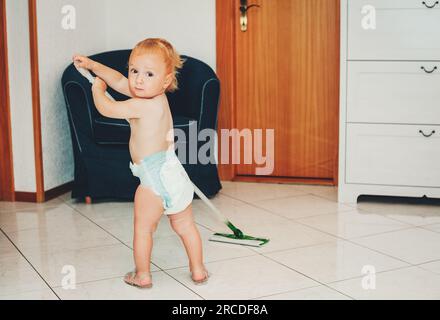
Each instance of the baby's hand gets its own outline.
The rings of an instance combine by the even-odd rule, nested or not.
[[[94,69],[93,68],[94,61],[85,56],[79,55],[74,55],[72,59],[74,63],[75,66],[79,68],[84,68],[90,70]]]
[[[98,77],[96,77],[94,82],[92,86],[92,90],[97,90],[105,92],[107,88],[107,84],[101,79]]]

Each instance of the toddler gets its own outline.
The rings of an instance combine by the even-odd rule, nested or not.
[[[97,76],[92,88],[93,96],[96,107],[103,116],[119,119],[128,119],[131,130],[129,149],[132,161],[128,164],[133,174],[140,179],[140,184],[136,190],[134,202],[134,237],[133,242],[135,270],[126,274],[123,280],[128,284],[142,288],[152,288],[152,276],[150,270],[150,263],[153,241],[153,235],[164,212],[168,217],[172,228],[180,237],[188,255],[191,278],[195,284],[205,283],[209,275],[203,263],[202,241],[192,213],[192,203],[194,188],[187,174],[174,151],[174,140],[173,121],[165,92],[171,92],[178,88],[176,74],[183,65],[183,61],[170,43],[163,39],[149,38],[137,44],[130,56],[128,64],[128,79],[119,72],[81,55],[74,55],[74,65],[93,71]],[[104,95],[108,85],[115,90],[132,98],[126,101],[114,102]]]

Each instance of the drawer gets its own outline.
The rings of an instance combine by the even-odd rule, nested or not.
[[[440,3],[430,9],[426,7],[434,4],[437,0],[425,0],[426,5],[420,0],[348,0],[348,59],[359,60],[436,60],[440,59]],[[362,12],[363,7],[369,5],[375,7],[376,21],[376,29],[364,29],[363,23],[367,14]]]
[[[440,187],[440,126],[394,125],[372,124],[347,124],[346,149],[346,183],[372,184],[402,186],[435,187]],[[435,133],[428,137],[424,137],[418,130],[423,130],[424,134],[428,135],[435,129]]]
[[[440,62],[412,62],[350,61],[348,65],[347,86],[347,122],[422,124],[440,124]]]

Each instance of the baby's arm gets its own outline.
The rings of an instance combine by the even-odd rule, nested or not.
[[[150,99],[141,99],[135,98],[124,101],[114,101],[108,98],[105,94],[107,87],[105,82],[101,79],[97,77],[92,87],[92,91],[95,105],[98,110],[103,116],[111,118],[120,119],[125,119],[140,118],[148,113],[150,114],[153,110],[159,108],[152,108],[153,104]]]
[[[92,71],[99,77],[105,81],[110,87],[119,92],[127,96],[132,97],[129,88],[128,83],[128,79],[119,72],[87,57],[79,55],[75,55],[73,58],[74,62],[77,67],[81,67]]]

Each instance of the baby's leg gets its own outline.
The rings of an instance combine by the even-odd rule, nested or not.
[[[169,215],[170,223],[173,229],[180,237],[185,247],[189,259],[190,269],[194,280],[199,280],[205,278],[205,268],[203,262],[203,254],[201,237],[195,223],[192,211],[192,205],[190,204],[186,209],[179,213]]]
[[[153,236],[164,210],[163,207],[161,198],[154,194],[150,188],[140,185],[136,191],[134,203],[134,235],[133,244],[135,265],[136,265],[136,273],[144,276],[150,273],[150,264],[153,241]]]

